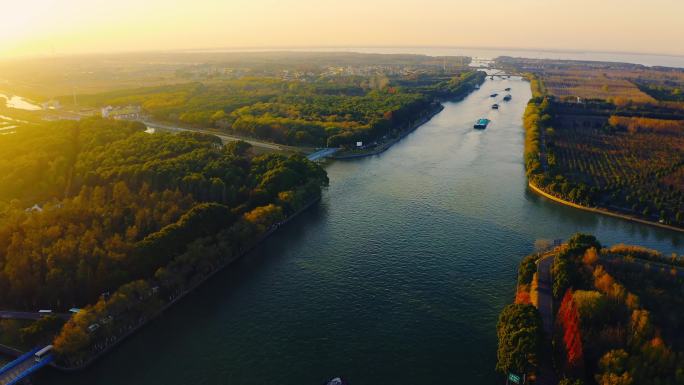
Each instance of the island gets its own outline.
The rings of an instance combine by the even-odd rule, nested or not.
[[[524,258],[520,264],[514,303],[505,307],[499,317],[497,332],[499,343],[497,369],[509,378],[509,383],[523,383],[577,385],[587,384],[610,385],[681,384],[684,379],[684,342],[680,330],[684,317],[681,289],[684,276],[684,255],[665,255],[646,248],[621,244],[605,247],[591,234],[575,234],[565,243],[538,251]]]

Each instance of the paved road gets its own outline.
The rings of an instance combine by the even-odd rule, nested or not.
[[[0,385],[6,385],[11,383],[18,377],[35,364],[35,361],[30,358],[13,368],[7,372],[0,375]]]
[[[552,351],[551,340],[553,333],[554,318],[552,288],[552,278],[551,269],[555,259],[556,251],[544,254],[537,263],[538,284],[537,286],[538,304],[537,306],[541,316],[545,335],[546,335],[542,357],[540,357],[540,372],[536,382],[540,385],[556,385],[558,381],[552,362]]]
[[[50,354],[44,355],[40,361],[36,361],[34,355],[34,354],[45,348],[35,348],[23,354],[15,360],[0,368],[0,385],[14,385],[28,382],[27,378],[37,371],[53,362],[54,356]]]
[[[332,155],[337,152],[340,148],[325,148],[308,155],[307,158],[312,161],[317,161],[317,160],[325,158]]]
[[[550,254],[545,256],[544,256],[537,262],[538,284],[537,288],[538,300],[538,308],[542,318],[545,333],[549,336],[551,336],[553,331],[553,321],[554,317],[553,310],[552,281],[551,268],[555,259],[555,254]]]
[[[267,142],[236,136],[218,133],[209,130],[195,129],[191,129],[157,123],[151,122],[142,122],[150,128],[158,128],[173,131],[188,131],[199,132],[216,136],[220,138],[225,142],[228,142],[241,140],[256,146],[280,151],[285,150],[291,150],[295,151],[299,149],[294,147],[275,144],[273,143]]]
[[[39,319],[47,314],[35,312],[31,312],[13,311],[10,310],[6,311],[0,311],[0,319],[16,319],[35,320]],[[50,313],[48,314],[56,316],[64,319],[69,319],[71,316],[71,314],[65,313]]]

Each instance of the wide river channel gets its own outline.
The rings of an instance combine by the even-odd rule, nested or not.
[[[350,161],[336,161],[327,166],[331,183],[320,204],[283,228],[251,254],[217,276],[83,373],[66,375],[49,372],[38,377],[38,384],[129,385],[194,385],[239,384],[318,385],[335,376],[344,376],[351,385],[498,384],[501,377],[494,372],[496,353],[495,325],[500,309],[513,299],[517,264],[523,256],[533,251],[535,240],[565,238],[578,231],[595,233],[605,245],[622,242],[644,245],[666,252],[684,252],[684,235],[562,206],[528,192],[522,161],[523,145],[522,113],[530,96],[529,84],[519,79],[491,79],[463,101],[445,104],[446,109],[381,155]],[[484,131],[472,130],[473,122],[484,116],[493,121]],[[498,92],[499,111],[490,110],[492,92]],[[506,87],[512,87],[513,101],[500,101]]]

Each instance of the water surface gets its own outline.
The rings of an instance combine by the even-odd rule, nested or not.
[[[12,108],[26,110],[34,111],[43,109],[42,107],[33,103],[26,99],[20,96],[14,95],[7,95],[0,93],[0,99],[4,99],[4,102],[6,102],[6,106]]]
[[[333,162],[328,168],[331,184],[319,206],[298,218],[267,241],[261,248],[212,280],[84,373],[72,375],[43,374],[38,384],[130,385],[241,384],[320,384],[332,376],[344,375],[352,385],[377,384],[417,385],[446,383],[493,384],[500,380],[494,371],[496,351],[495,324],[499,310],[513,298],[517,264],[538,239],[566,238],[576,231],[596,233],[604,243],[636,243],[669,252],[683,252],[684,237],[672,232],[564,207],[528,192],[522,163],[523,131],[519,121],[530,94],[529,85],[519,79],[490,80],[461,103],[447,103],[445,110],[382,155],[358,160]],[[484,116],[493,121],[485,131],[472,130],[473,121]],[[490,93],[498,91],[501,110],[492,111]],[[513,101],[501,102],[504,87],[512,87]]]

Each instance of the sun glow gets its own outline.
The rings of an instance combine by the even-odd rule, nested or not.
[[[384,46],[433,45],[598,50],[684,54],[684,45],[679,41],[684,32],[684,26],[679,19],[684,12],[684,2],[676,0],[651,0],[646,7],[642,1],[605,0],[600,2],[584,0],[570,2],[562,0],[491,0],[485,4],[472,0],[349,0],[345,2],[302,0],[183,0],[170,2],[158,0],[123,0],[113,1],[91,0],[5,0],[0,11],[0,56],[66,54],[70,53],[229,47]]]

